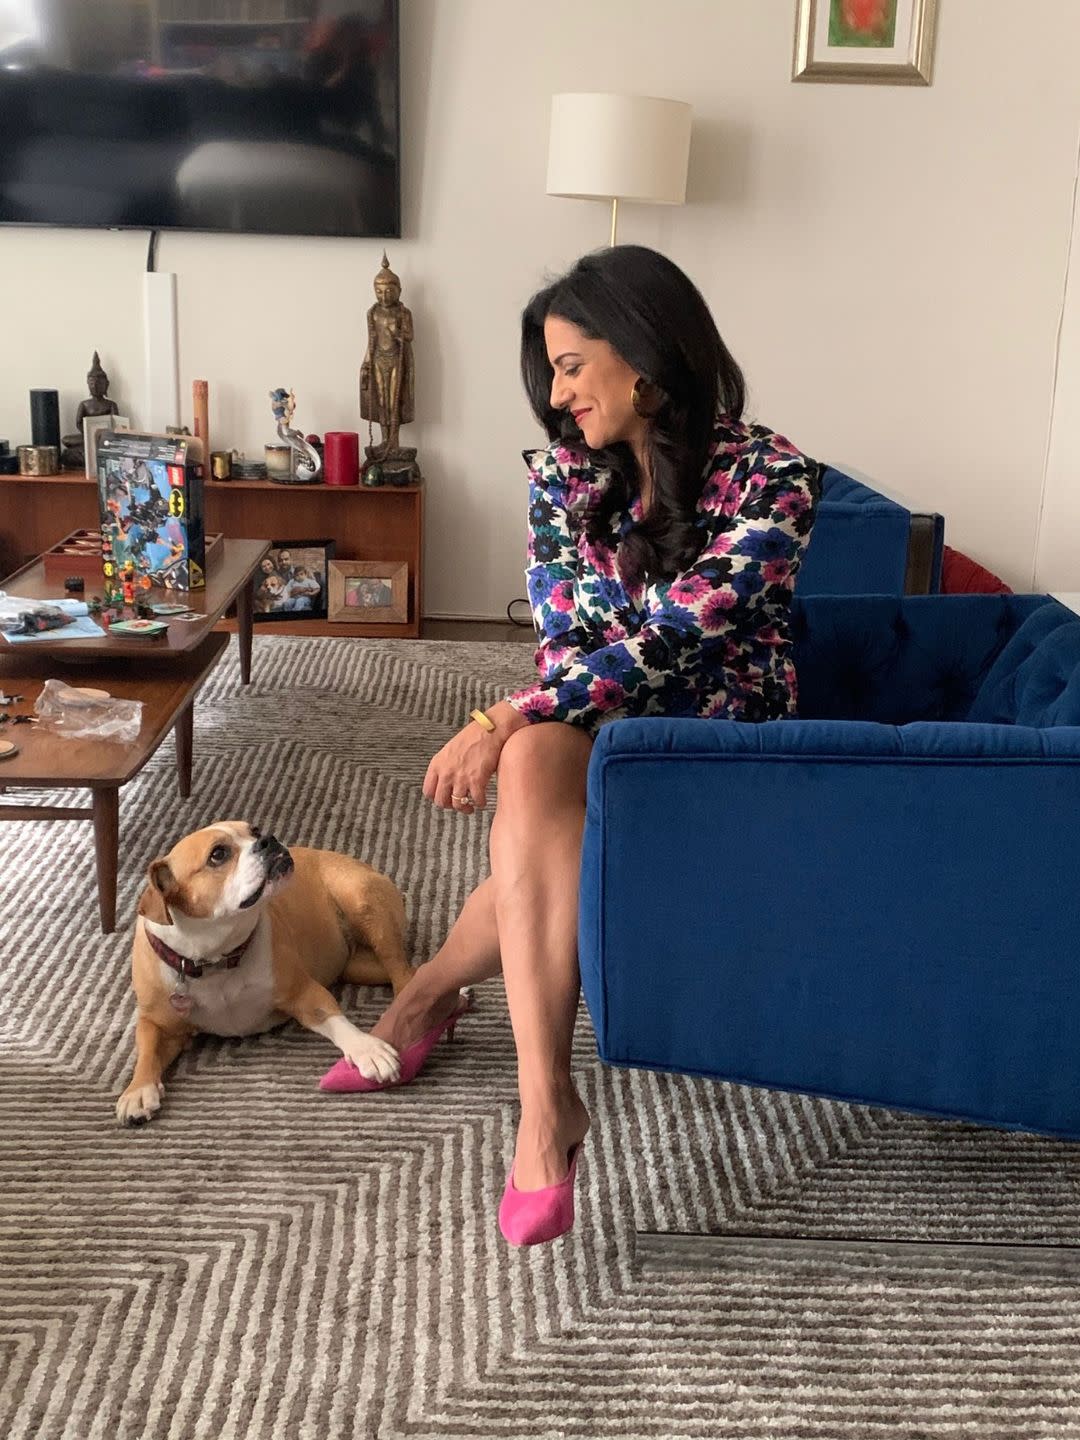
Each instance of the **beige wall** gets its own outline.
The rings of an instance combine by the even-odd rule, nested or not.
[[[920,505],[944,511],[949,540],[1021,587],[1031,584],[1047,448],[1055,342],[1061,311],[1080,109],[1080,7],[1075,0],[941,0],[935,81],[931,88],[790,84],[794,0],[545,0],[402,0],[406,239],[388,245],[417,324],[418,422],[412,429],[428,478],[427,610],[432,614],[497,615],[522,589],[524,473],[518,451],[538,439],[517,381],[517,319],[522,302],[541,281],[608,236],[604,207],[544,196],[549,95],[559,89],[620,89],[687,99],[696,110],[688,207],[670,210],[624,207],[619,238],[662,247],[698,280],[749,380],[754,412],[820,458],[853,466]],[[213,437],[256,453],[271,433],[267,390],[292,385],[304,429],[359,428],[355,386],[380,242],[163,234],[157,267],[178,273],[181,384],[210,380]],[[0,436],[28,439],[27,389],[57,385],[68,425],[94,347],[100,350],[121,406],[138,420],[143,402],[141,308],[144,234],[15,230],[0,231],[6,383],[0,389]]]
[[[1076,191],[1072,237],[1058,350],[1058,362],[1046,476],[1039,521],[1034,583],[1036,589],[1080,594],[1080,404],[1076,403],[1080,392],[1080,185]]]

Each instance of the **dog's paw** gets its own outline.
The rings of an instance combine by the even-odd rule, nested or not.
[[[365,1078],[383,1083],[394,1082],[400,1077],[400,1060],[397,1051],[386,1042],[357,1029],[354,1034],[347,1037],[342,1047],[343,1053],[357,1068]]]
[[[165,1085],[159,1083],[138,1086],[132,1085],[120,1096],[116,1106],[116,1116],[119,1124],[130,1127],[145,1124],[153,1117],[160,1108]]]

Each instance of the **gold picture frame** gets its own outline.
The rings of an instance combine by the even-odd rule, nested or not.
[[[336,559],[329,562],[328,620],[332,622],[361,624],[376,623],[408,624],[409,602],[409,567],[406,561],[394,561]]]
[[[931,77],[937,0],[796,0],[796,26],[792,77],[793,81],[930,85]]]

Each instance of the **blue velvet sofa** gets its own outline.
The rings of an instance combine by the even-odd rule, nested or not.
[[[579,936],[582,982],[602,1059],[614,1065],[676,1071],[1080,1139],[1080,616],[1047,596],[930,596],[796,597],[794,611],[801,718],[763,724],[656,718],[615,720],[600,730],[591,760],[583,854]]]
[[[927,594],[940,592],[944,543],[944,518],[938,513],[915,512],[870,486],[828,465],[822,468],[822,495],[811,539],[796,580],[795,595],[900,594]]]

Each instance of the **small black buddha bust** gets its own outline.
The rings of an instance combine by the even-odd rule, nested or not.
[[[80,402],[76,412],[74,432],[62,437],[63,448],[61,462],[66,468],[85,468],[85,451],[83,429],[83,420],[88,416],[116,415],[120,412],[118,404],[107,397],[109,378],[100,363],[99,354],[95,350],[91,367],[87,375],[89,397]]]

